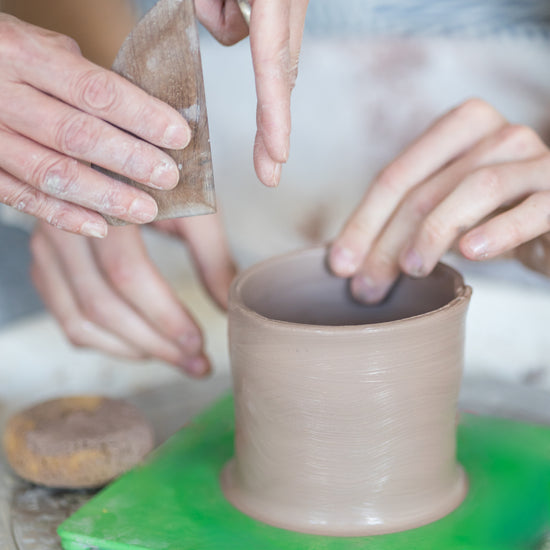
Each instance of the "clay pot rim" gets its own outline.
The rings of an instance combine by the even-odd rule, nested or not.
[[[460,284],[455,288],[455,297],[451,301],[440,307],[424,313],[400,319],[375,323],[342,325],[330,325],[299,323],[270,318],[257,312],[245,304],[242,297],[242,288],[246,281],[257,272],[281,261],[306,254],[315,254],[321,250],[327,251],[328,246],[319,246],[317,247],[307,247],[274,256],[259,262],[249,267],[237,275],[231,286],[230,293],[230,309],[237,310],[260,323],[276,327],[302,331],[307,333],[312,332],[343,333],[370,332],[392,330],[409,324],[430,320],[434,316],[443,314],[462,305],[466,307],[472,293],[472,288],[464,283],[463,276],[454,268],[442,262],[438,262],[432,272],[438,269],[442,269],[452,274]]]

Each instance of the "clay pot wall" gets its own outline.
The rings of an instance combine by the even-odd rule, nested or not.
[[[325,249],[316,248],[268,260],[242,273],[232,287],[229,311],[230,353],[235,395],[236,420],[235,457],[222,472],[222,486],[227,498],[240,510],[266,523],[297,531],[341,536],[387,533],[420,526],[446,515],[461,503],[467,491],[466,477],[455,457],[456,407],[463,363],[464,323],[471,292],[457,272],[441,263],[426,279],[401,278],[387,302],[377,307],[358,305],[349,294],[347,282],[330,274],[325,265]]]

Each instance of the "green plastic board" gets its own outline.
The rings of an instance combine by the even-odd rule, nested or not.
[[[423,527],[394,534],[371,537],[336,538],[301,534],[272,527],[252,519],[233,508],[224,498],[218,483],[218,476],[223,464],[233,455],[233,400],[228,396],[217,402],[154,452],[146,463],[125,474],[97,495],[60,526],[58,531],[65,550],[99,549],[106,550],[353,550],[506,550],[550,548],[550,428],[506,420],[462,414],[458,432],[458,457],[468,473],[470,485],[469,493],[462,505],[445,518]]]

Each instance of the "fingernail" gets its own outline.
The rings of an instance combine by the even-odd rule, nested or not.
[[[83,223],[80,229],[80,233],[85,236],[97,238],[104,238],[107,234],[107,229],[106,224],[100,222],[88,221]]]
[[[469,250],[473,258],[478,259],[485,259],[488,255],[488,251],[489,245],[487,240],[482,233],[472,233],[466,237],[465,245]]]
[[[377,284],[368,276],[361,275],[354,278],[351,283],[352,294],[358,301],[370,304],[374,304],[380,302],[386,297],[390,285],[383,285]]]
[[[189,143],[191,138],[191,134],[189,128],[184,125],[169,125],[166,130],[163,137],[163,142],[165,147],[173,149],[182,149],[186,147]]]
[[[271,185],[275,187],[279,184],[280,179],[282,170],[282,166],[280,163],[276,163],[273,169],[273,171],[271,179]]]
[[[420,277],[424,275],[424,266],[423,259],[415,249],[409,249],[406,253],[403,260],[402,265],[405,272],[414,277]]]
[[[180,174],[177,165],[172,160],[164,160],[156,166],[151,174],[150,185],[158,189],[173,189],[178,183]]]
[[[283,162],[287,163],[289,156],[289,150],[288,143],[283,150],[283,154],[282,159],[283,157]]]
[[[201,351],[202,347],[202,339],[199,334],[193,333],[185,334],[178,339],[180,346],[190,353],[193,354],[197,354]]]
[[[158,211],[157,205],[152,198],[146,198],[138,197],[132,202],[128,211],[129,216],[140,223],[145,223],[152,222],[156,218]]]
[[[354,251],[348,248],[337,246],[332,248],[330,256],[332,270],[338,275],[344,277],[352,276],[356,272],[359,263],[358,258]]]
[[[208,362],[205,357],[199,356],[190,359],[185,362],[183,366],[186,371],[190,374],[197,376],[204,376],[208,372],[209,368]]]

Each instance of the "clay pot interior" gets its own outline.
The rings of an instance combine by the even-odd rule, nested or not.
[[[466,475],[456,460],[456,411],[463,363],[464,323],[471,292],[458,272],[440,263],[424,280],[401,277],[388,298],[378,306],[361,305],[350,295],[349,282],[331,274],[325,263],[326,248],[315,248],[267,260],[240,274],[232,285],[229,303],[229,344],[235,400],[235,457],[224,467],[220,480],[225,497],[239,510],[265,523],[296,531],[334,536],[367,536],[411,529],[434,521],[453,511],[462,501],[467,491]]]
[[[361,325],[394,321],[420,315],[443,307],[454,299],[458,290],[464,286],[461,275],[439,263],[430,276],[422,279],[401,276],[387,299],[379,305],[362,305],[353,298],[349,289],[349,281],[332,275],[317,250],[317,254],[307,253],[279,258],[277,262],[266,262],[257,266],[239,285],[243,304],[252,311],[269,319],[300,324],[335,326]]]

